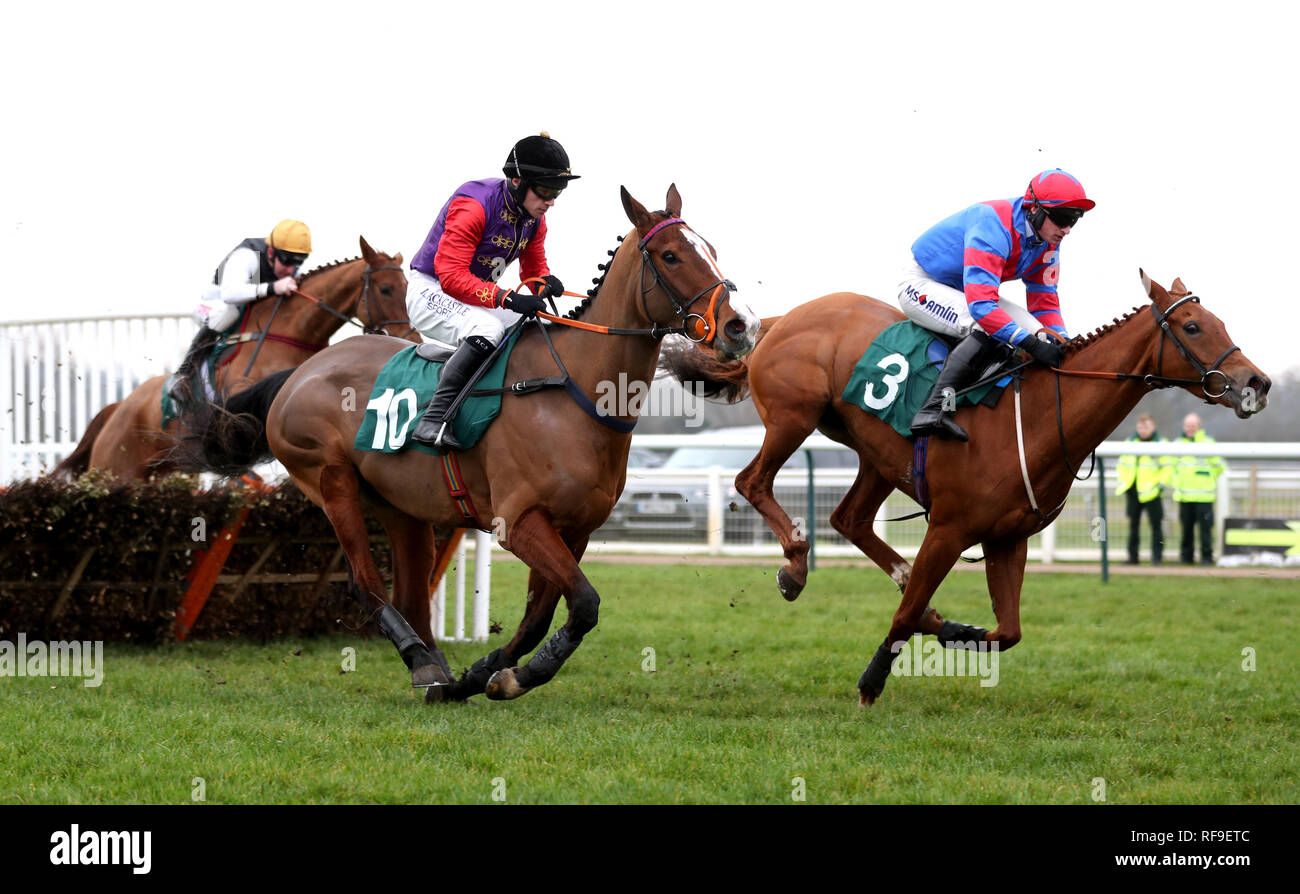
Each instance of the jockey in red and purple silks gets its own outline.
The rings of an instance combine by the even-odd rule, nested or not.
[[[519,317],[534,315],[545,307],[544,298],[563,294],[563,283],[549,272],[545,254],[546,214],[570,180],[579,178],[571,173],[567,152],[545,133],[518,141],[511,151],[502,170],[508,177],[464,182],[441,209],[429,233],[411,261],[406,303],[412,324],[426,337],[457,347],[442,369],[437,390],[411,436],[412,440],[448,452],[462,449],[454,438],[447,412],[462,388]],[[507,266],[519,259],[521,279],[541,279],[542,285],[529,284],[534,294],[506,290],[495,285]]]
[[[936,434],[965,441],[968,434],[949,417],[956,404],[944,395],[966,386],[1004,343],[1022,348],[1037,361],[1053,366],[1060,362],[1060,348],[1035,336],[1042,329],[1050,329],[1063,339],[1067,336],[1058,301],[1059,245],[1085,212],[1095,206],[1077,179],[1057,168],[1035,176],[1021,198],[981,202],[945,219],[924,233],[912,246],[913,261],[899,287],[899,303],[912,320],[926,328],[963,339],[951,351],[937,383],[911,425],[914,436]],[[1028,310],[999,296],[1000,283],[1015,279],[1024,280]]]

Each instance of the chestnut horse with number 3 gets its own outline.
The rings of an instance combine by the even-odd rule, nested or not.
[[[326,512],[350,561],[357,584],[412,673],[413,685],[427,687],[426,701],[459,700],[484,692],[492,699],[513,699],[550,680],[597,622],[599,596],[579,566],[590,535],[607,519],[624,486],[633,418],[603,416],[591,399],[621,374],[644,383],[654,378],[663,334],[683,333],[722,360],[744,356],[757,340],[758,318],[731,307],[732,284],[721,275],[712,247],[680,219],[681,200],[675,186],[668,189],[665,211],[651,213],[623,190],[623,207],[636,229],[613,254],[602,283],[574,320],[549,318],[555,325],[527,323],[508,361],[506,383],[552,375],[567,366],[568,385],[523,396],[504,395],[500,414],[476,445],[456,455],[468,501],[459,507],[444,480],[442,458],[424,452],[374,453],[353,446],[368,411],[365,398],[348,405],[338,397],[346,388],[367,396],[382,367],[406,344],[391,338],[352,339],[326,349],[290,373],[279,374],[227,402],[230,419],[251,419],[253,431],[264,419],[268,447],[304,493]],[[502,534],[500,543],[530,567],[526,614],[507,645],[478,660],[458,681],[431,636],[429,583],[435,555],[454,529],[463,526],[470,506],[477,526]],[[394,593],[391,605],[370,549],[363,513],[367,508],[381,521],[393,545]],[[249,451],[229,450],[217,431],[203,447],[201,462],[224,471],[250,461]],[[568,620],[543,644],[561,594],[567,599]]]
[[[788,563],[777,574],[783,597],[793,601],[806,584],[808,544],[773,497],[773,476],[815,428],[858,452],[858,477],[830,518],[832,525],[892,578],[904,594],[887,635],[858,682],[860,705],[872,704],[881,694],[900,645],[917,632],[937,635],[946,648],[969,648],[981,641],[1007,650],[1022,639],[1019,612],[1028,538],[1045,527],[1062,509],[1078,467],[1152,387],[1180,386],[1245,417],[1265,407],[1270,380],[1231,343],[1223,324],[1176,280],[1168,291],[1141,273],[1150,303],[1090,335],[1066,343],[1060,369],[1027,369],[1018,395],[1005,395],[995,409],[961,408],[958,421],[971,435],[969,443],[931,438],[926,466],[931,524],[911,565],[873,533],[877,509],[895,488],[918,499],[918,482],[913,479],[914,445],[882,420],[841,399],[853,368],[877,334],[904,317],[897,308],[864,296],[840,292],[809,302],[764,326],[758,347],[743,362],[721,363],[695,350],[667,357],[668,369],[684,381],[703,381],[708,394],[724,394],[733,401],[751,393],[767,432],[759,455],[737,476],[736,485],[778,535]],[[932,595],[966,548],[983,546],[989,592],[997,624],[992,631],[947,621],[930,604]],[[1017,431],[1023,432],[1023,455],[1017,447]]]
[[[215,390],[222,396],[245,389],[273,373],[296,365],[323,348],[332,335],[351,320],[367,332],[384,332],[417,342],[421,339],[410,323],[405,303],[406,285],[400,253],[394,257],[373,250],[363,237],[359,239],[363,257],[314,269],[301,278],[301,292],[277,302],[274,298],[256,302],[243,329],[247,334],[267,330],[265,341],[248,340],[224,355],[215,372]],[[52,475],[75,475],[90,469],[104,469],[125,480],[141,480],[175,470],[167,456],[175,441],[176,420],[163,429],[161,399],[167,376],[155,376],[143,382],[120,402],[107,405],[91,420],[76,449],[53,470]]]

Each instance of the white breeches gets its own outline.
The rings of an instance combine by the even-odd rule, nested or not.
[[[439,280],[416,270],[408,270],[407,307],[411,323],[427,340],[455,347],[471,336],[481,336],[495,345],[500,343],[506,329],[520,319],[520,315],[501,308],[490,308],[468,304],[443,293]]]
[[[976,324],[970,314],[965,295],[962,291],[934,280],[914,261],[905,269],[899,285],[898,300],[901,308],[911,320],[926,329],[959,338],[968,335]],[[1038,331],[1043,326],[1027,309],[1002,297],[997,304],[1018,325],[1030,334]]]

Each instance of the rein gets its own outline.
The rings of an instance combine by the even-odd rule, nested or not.
[[[365,308],[368,322],[363,322],[358,315],[349,315],[298,289],[294,289],[291,294],[305,299],[341,320],[345,324],[355,325],[362,329],[364,334],[383,334],[386,325],[410,321],[399,318],[380,320],[376,322],[370,308],[371,279],[374,272],[386,270],[402,270],[399,265],[387,265],[371,267],[368,263],[362,275],[363,289],[358,305]],[[406,335],[415,330],[412,326]]]
[[[620,433],[630,433],[636,425],[635,419],[629,422],[612,416],[601,414],[594,403],[571,378],[543,321],[605,335],[644,336],[660,340],[666,335],[677,334],[697,343],[711,344],[717,333],[716,313],[718,304],[738,288],[726,278],[711,283],[683,304],[655,265],[647,247],[651,239],[662,230],[673,225],[687,226],[682,218],[670,218],[656,224],[638,243],[642,264],[639,279],[643,315],[651,319],[647,304],[647,295],[656,285],[664,292],[678,317],[680,326],[663,326],[653,321],[650,329],[622,328],[590,323],[539,311],[535,321],[559,370],[560,375],[516,383],[505,390],[521,394],[549,386],[562,386],[577,405],[589,416],[606,427]],[[690,313],[690,308],[701,298],[710,292],[711,296],[705,315]],[[521,280],[519,289],[528,284],[545,282],[540,276]],[[651,286],[644,286],[647,266],[653,275]],[[561,293],[565,297],[580,298],[589,297],[566,291]],[[473,388],[471,380],[464,393]],[[490,358],[480,370],[490,365]]]
[[[369,322],[363,322],[355,315],[348,315],[317,298],[298,289],[294,289],[289,293],[304,299],[348,324],[355,325],[362,329],[364,334],[383,334],[385,326],[405,321],[401,319],[387,319],[376,322],[370,308],[371,277],[374,272],[385,270],[401,270],[400,266],[392,265],[373,267],[367,264],[362,274],[362,293],[357,305],[365,307]],[[314,354],[327,347],[327,343],[309,343],[290,336],[275,334],[270,331],[275,318],[286,296],[278,296],[269,318],[263,328],[256,333],[242,333],[236,337],[222,339],[223,346],[240,345],[255,340],[256,345],[244,372],[245,376],[249,375],[264,343],[268,340],[286,345]],[[234,359],[233,355],[222,362],[222,366]],[[412,326],[405,335],[415,331]]]
[[[647,301],[648,294],[657,286],[664,292],[679,320],[679,326],[662,326],[654,321],[650,329],[633,329],[604,326],[539,312],[537,316],[557,324],[608,335],[646,336],[659,340],[668,335],[680,335],[695,343],[711,344],[716,336],[717,328],[716,316],[719,303],[739,288],[731,281],[723,278],[708,285],[684,302],[662,275],[650,254],[648,244],[655,235],[669,226],[686,224],[682,218],[670,218],[655,225],[638,243],[642,264],[639,276],[642,309],[645,316],[650,319]],[[690,312],[690,308],[707,294],[711,297],[704,315]],[[562,293],[565,297],[581,298],[585,297],[568,291]],[[542,281],[539,277],[521,281],[521,285]],[[649,286],[645,286],[647,267],[653,280]]]
[[[1200,299],[1191,293],[1172,303],[1166,311],[1160,311],[1153,301],[1150,309],[1160,331],[1160,340],[1157,355],[1157,370],[1155,374],[1138,374],[1103,371],[1068,370],[1051,366],[1051,370],[1055,375],[1055,393],[1058,436],[1066,467],[1076,481],[1087,480],[1095,470],[1096,452],[1092,451],[1089,472],[1081,478],[1070,460],[1064,432],[1060,376],[1069,376],[1117,381],[1138,380],[1150,388],[1162,388],[1200,385],[1206,398],[1218,398],[1232,390],[1231,380],[1219,367],[1231,354],[1241,349],[1235,344],[1223,351],[1209,367],[1205,366],[1178,337],[1169,323],[1169,318],[1176,309],[1187,302],[1200,304]],[[1016,429],[1022,475],[1030,505],[1045,527],[1050,517],[1064,506],[1064,502],[1053,513],[1045,514],[1038,507],[1029,478],[1021,428],[1020,397],[1020,376],[1015,380],[1015,407]],[[1166,336],[1172,341],[1179,353],[1201,376],[1197,379],[1168,378],[1162,374],[1164,346]],[[997,376],[1016,373],[1033,363],[1028,361],[1005,371],[998,372]],[[1217,391],[1211,391],[1211,377],[1217,374],[1223,381],[1223,387]],[[983,381],[964,389],[962,393],[985,383]]]

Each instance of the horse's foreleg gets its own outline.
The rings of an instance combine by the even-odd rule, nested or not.
[[[815,426],[815,421],[807,426],[799,424],[790,429],[782,419],[782,427],[768,427],[759,453],[735,480],[737,491],[749,501],[779,539],[787,563],[777,572],[777,585],[782,596],[789,601],[795,600],[807,584],[807,555],[810,547],[806,532],[798,529],[774,497],[773,488],[775,475]],[[805,520],[805,525],[813,525],[814,519]]]
[[[508,667],[498,671],[489,678],[485,691],[491,699],[513,699],[549,681],[581,643],[584,636],[598,623],[599,596],[579,568],[577,556],[556,532],[546,511],[535,508],[524,512],[508,530],[508,548],[559,592],[565,594],[568,606],[568,619],[533,655],[523,667]],[[533,625],[516,635],[521,643],[538,629]]]
[[[882,692],[894,661],[902,647],[912,635],[920,629],[932,595],[960,556],[964,546],[955,534],[942,528],[932,527],[922,543],[913,566],[899,607],[894,615],[889,633],[877,650],[858,681],[860,705],[873,704]]]
[[[419,634],[414,631],[401,614],[386,598],[386,589],[370,550],[360,493],[357,468],[349,463],[323,466],[318,481],[320,504],[331,522],[349,560],[357,585],[377,610],[377,621],[381,629],[395,645],[412,674],[412,685],[418,687],[448,683],[449,679]]]
[[[860,462],[859,473],[852,486],[830,517],[832,526],[864,553],[894,581],[901,591],[905,592],[911,572],[911,565],[883,541],[874,531],[874,520],[880,506],[895,488],[875,470]]]
[[[465,674],[442,694],[447,700],[463,700],[485,691],[489,678],[498,671],[513,667],[520,656],[528,654],[538,645],[549,630],[560,595],[560,588],[547,581],[537,570],[530,570],[525,614],[513,638],[503,647],[476,661]],[[430,690],[430,696],[434,695],[435,690]]]
[[[433,634],[430,589],[429,583],[436,552],[432,525],[388,506],[373,508],[389,537],[392,548],[393,576],[393,606],[428,648],[428,657],[422,658],[426,664],[430,660],[439,667],[447,681],[455,680],[451,669]],[[435,681],[434,689],[440,688],[440,681]]]

